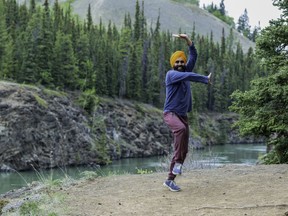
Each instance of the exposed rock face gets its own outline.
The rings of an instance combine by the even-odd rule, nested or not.
[[[133,157],[143,157],[167,154],[172,142],[172,136],[162,118],[162,111],[156,109],[146,104],[133,104],[132,102],[121,100],[110,100],[100,104],[97,110],[97,114],[102,116],[104,119],[107,134],[114,142],[110,144],[110,154],[114,160],[115,159]]]
[[[91,150],[95,138],[92,135],[88,126],[86,117],[77,109],[71,105],[71,103],[67,97],[63,96],[50,95],[35,87],[28,87],[10,83],[0,82],[0,170],[25,170],[33,168],[44,168],[67,165],[76,165],[85,164],[93,162],[97,163],[97,152]]]
[[[108,100],[99,104],[98,108],[92,117],[85,116],[83,110],[75,105],[69,97],[61,95],[59,93],[43,89],[4,82],[0,82],[0,170],[25,170],[34,168],[45,168],[72,165],[102,164],[110,160],[131,157],[139,157],[161,155],[165,154],[171,146],[171,135],[162,119],[161,113],[154,108],[143,104],[143,107],[138,107],[127,101],[125,102]]]

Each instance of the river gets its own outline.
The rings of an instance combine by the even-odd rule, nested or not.
[[[104,166],[100,168],[82,167],[68,167],[49,170],[45,170],[38,172],[34,171],[30,171],[10,173],[0,173],[0,195],[10,190],[20,188],[34,181],[44,181],[48,179],[60,179],[68,176],[69,178],[78,179],[83,176],[83,171],[96,171],[100,175],[105,175],[129,173],[143,173],[159,171],[167,171],[166,168],[170,158],[166,156],[164,157],[136,158],[128,159],[123,159],[118,161],[114,161],[111,165]],[[267,146],[259,144],[239,144],[235,145],[217,145],[210,148],[206,148],[205,150],[192,150],[186,159],[184,169],[207,168],[211,168],[226,164],[235,164],[252,165],[256,164],[259,156],[265,154]]]

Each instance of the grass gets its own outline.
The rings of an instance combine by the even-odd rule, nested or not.
[[[46,101],[39,96],[38,94],[34,93],[33,94],[33,95],[35,99],[38,103],[39,105],[45,108],[48,108],[48,104],[47,101]]]
[[[146,169],[143,169],[139,168],[141,169],[136,168],[137,172],[137,174],[143,175],[144,174],[152,174],[153,172],[154,171]]]
[[[56,212],[52,206],[61,204],[65,199],[64,193],[59,193],[56,191],[62,190],[63,187],[67,187],[73,184],[75,184],[76,180],[72,179],[64,170],[60,168],[64,175],[64,178],[55,178],[53,173],[53,169],[51,169],[49,175],[45,175],[40,171],[33,167],[39,181],[29,184],[25,179],[21,174],[22,173],[17,172],[27,185],[30,189],[24,193],[20,193],[17,198],[14,198],[10,200],[3,202],[0,201],[0,215],[6,216],[15,215],[45,216],[54,216],[61,215],[64,213]],[[6,207],[5,211],[2,211],[3,208],[9,204],[9,207]],[[60,210],[65,212],[65,207]]]
[[[191,171],[197,169],[211,169],[216,167],[217,163],[217,155],[213,155],[210,151],[208,155],[204,155],[204,151],[202,154],[194,154],[193,151],[195,150],[190,150],[187,155],[184,164],[184,169],[187,171]],[[161,164],[161,166],[156,169],[156,172],[167,172],[169,169],[170,163],[173,156],[174,155],[170,154],[168,155],[162,159]]]
[[[49,96],[53,96],[62,97],[67,95],[67,94],[63,92],[53,90],[45,88],[44,90],[43,88],[43,92],[47,95]]]

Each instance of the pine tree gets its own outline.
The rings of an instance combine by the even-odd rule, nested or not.
[[[26,30],[29,20],[30,16],[29,18],[29,12],[25,4],[24,4],[20,6],[19,11],[19,18],[20,16],[19,23],[18,32],[20,33]]]
[[[89,63],[90,56],[89,55],[89,40],[87,34],[83,31],[80,36],[77,40],[75,48],[75,57],[77,62],[76,64],[79,70],[78,71],[78,81],[81,89],[83,89],[83,90],[87,89],[88,75],[89,74],[91,73],[91,63]]]
[[[98,44],[97,57],[97,63],[95,69],[96,74],[94,75],[96,76],[95,85],[96,93],[99,95],[107,95],[108,93],[107,84],[108,80],[107,79],[107,73],[109,73],[109,71],[107,71],[107,63],[110,59],[109,58],[106,54],[107,48],[104,40],[99,40]],[[104,33],[103,31],[102,34]]]
[[[107,33],[106,45],[106,56],[109,56],[109,58],[106,58],[106,71],[107,86],[108,96],[116,96],[118,91],[117,90],[118,86],[117,83],[118,77],[117,79],[119,64],[119,56],[117,48],[118,40],[118,33],[115,28],[115,24],[113,28],[112,29],[112,25],[111,21],[109,21]]]
[[[130,40],[131,42],[131,28],[128,27],[130,26],[126,26],[121,29],[121,37],[119,43],[120,60],[119,77],[119,96],[120,98],[125,97],[127,89],[127,84],[126,82],[127,78],[127,74],[129,63],[129,55],[131,47]]]
[[[140,42],[137,42],[131,49],[131,54],[129,60],[129,64],[127,78],[127,97],[134,100],[140,100],[141,92],[141,77],[140,60],[141,54],[140,52],[141,46]]]
[[[53,7],[53,39],[54,43],[56,40],[56,36],[57,32],[61,29],[62,31],[63,21],[63,12],[58,2],[58,0],[55,0]]]
[[[40,34],[38,38],[38,43],[37,45],[38,49],[37,62],[39,69],[39,79],[41,80],[37,81],[42,84],[47,85],[51,84],[52,79],[51,76],[51,62],[53,54],[53,40],[52,25],[52,21],[50,15],[50,11],[49,4],[48,0],[45,0],[44,5],[44,9],[42,13],[42,20],[41,18],[42,23],[41,30]]]
[[[29,10],[29,14],[32,16],[36,11],[36,5],[35,0],[30,0],[30,4],[28,5],[30,5]],[[57,1],[59,0],[55,0]]]
[[[16,1],[17,0],[12,0],[8,2],[7,1],[6,8],[6,24],[8,28],[7,27],[8,32],[12,38],[13,39],[15,39],[16,35],[16,29],[19,22],[19,7]]]
[[[52,76],[55,85],[63,89],[73,89],[76,87],[77,71],[78,69],[76,65],[76,60],[74,54],[73,48],[72,46],[71,35],[66,35],[61,32],[57,32],[56,42],[53,51],[54,60],[53,63],[52,72]]]
[[[141,31],[140,33],[141,29],[140,31],[141,24],[140,9],[139,3],[138,0],[136,2],[135,15],[134,30],[134,38],[136,41],[140,39]]]
[[[91,11],[91,6],[90,3],[88,7],[87,18],[87,30],[90,31],[93,25],[93,21]]]
[[[160,16],[159,14],[157,20],[156,25],[154,31],[152,31],[151,50],[150,63],[147,76],[147,85],[148,89],[144,90],[147,96],[147,102],[156,106],[159,100],[159,91],[160,87],[159,74],[160,54],[161,46],[160,23]]]
[[[226,15],[225,7],[224,0],[221,0],[220,7],[220,9],[219,10],[221,15],[224,16]]]
[[[142,38],[142,42],[144,42],[144,41],[147,37],[147,26],[146,19],[144,13],[144,1],[142,1],[142,5],[140,19],[140,37]]]
[[[37,10],[29,21],[28,25],[27,30],[24,34],[23,37],[25,41],[24,42],[25,51],[23,53],[23,61],[21,67],[20,74],[19,72],[18,82],[33,83],[37,83],[40,79],[40,70],[37,59],[38,57],[39,52],[38,41],[40,36],[39,32],[41,32],[41,22],[38,21],[43,19],[42,18],[41,14],[42,15],[40,10]]]
[[[237,27],[238,32],[242,33],[244,36],[248,38],[250,34],[250,28],[251,28],[249,24],[249,19],[247,10],[245,7],[244,13],[240,16],[238,20]]]
[[[3,70],[4,57],[5,55],[8,36],[7,30],[6,27],[6,18],[4,12],[4,6],[3,1],[0,1],[0,78],[2,78],[4,77]]]

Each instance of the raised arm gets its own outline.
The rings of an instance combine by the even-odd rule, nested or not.
[[[192,72],[197,60],[197,55],[198,57],[197,51],[193,43],[190,39],[186,34],[179,34],[179,37],[182,39],[184,39],[189,47],[189,55],[188,60],[186,65],[186,69],[188,72]]]

